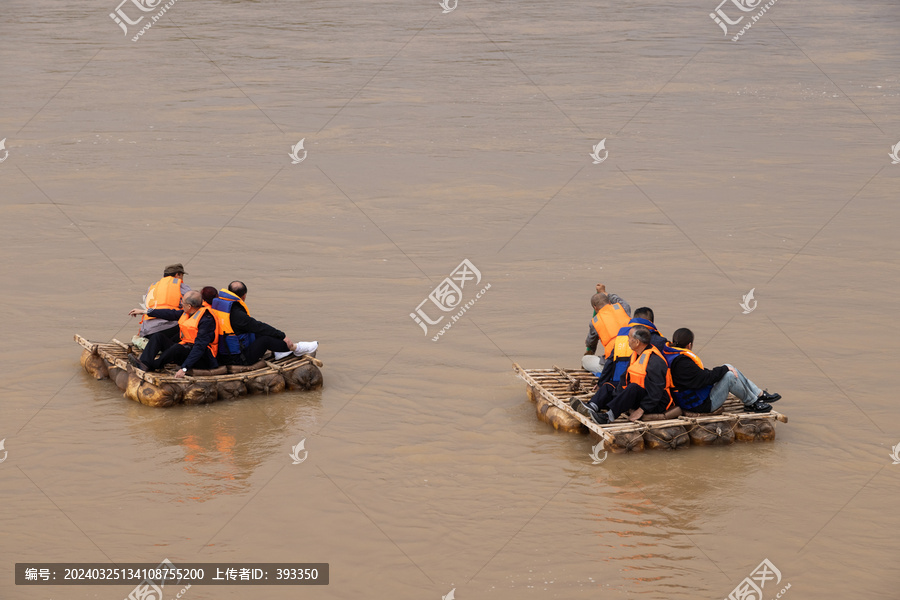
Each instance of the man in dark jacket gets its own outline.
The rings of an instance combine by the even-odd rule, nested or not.
[[[637,324],[629,332],[629,345],[637,359],[632,361],[624,377],[624,386],[619,390],[603,405],[596,410],[585,404],[576,407],[582,414],[586,413],[597,423],[602,425],[612,423],[622,413],[631,410],[630,420],[637,420],[645,413],[664,413],[671,401],[666,384],[668,365],[651,343],[652,336],[649,328]]]
[[[626,326],[620,329],[612,355],[604,364],[601,372],[598,377],[596,391],[591,400],[586,403],[586,407],[598,412],[601,406],[607,406],[612,397],[624,387],[624,375],[630,363],[632,352],[630,348],[629,332],[634,325],[642,325],[651,331],[651,344],[659,349],[664,348],[668,341],[662,337],[653,322],[654,314],[650,307],[642,307],[634,310],[634,316]],[[571,404],[577,411],[581,402],[577,398],[572,400]]]
[[[662,336],[655,325],[655,315],[653,310],[649,307],[640,307],[634,311],[634,318],[649,321],[649,324],[645,323],[639,323],[644,325],[651,331],[651,344],[661,350],[663,349],[668,342],[666,338]]]
[[[241,302],[233,302],[230,311],[230,323],[235,335],[253,334],[254,338],[239,354],[221,354],[222,361],[227,364],[240,364],[251,365],[259,361],[266,352],[270,350],[274,353],[276,359],[280,359],[292,353],[298,356],[305,354],[310,354],[314,356],[318,346],[317,342],[292,342],[284,332],[250,316],[242,303],[246,300],[247,287],[242,281],[232,281],[228,287],[228,291],[240,298]]]
[[[772,408],[770,403],[781,399],[780,394],[771,394],[759,388],[738,370],[728,363],[711,369],[702,368],[698,363],[699,359],[691,352],[695,334],[690,329],[682,328],[674,331],[671,350],[677,350],[677,354],[666,352],[670,366],[673,385],[673,398],[683,409],[701,413],[713,412],[724,404],[730,392],[743,402],[746,411],[758,413],[770,412]]]
[[[181,368],[176,374],[177,379],[183,377],[187,370],[194,368],[213,369],[218,366],[215,356],[216,352],[212,348],[217,342],[217,323],[215,318],[203,304],[201,293],[192,290],[182,297],[183,310],[161,309],[134,309],[128,313],[132,316],[144,314],[152,317],[169,321],[178,321],[180,332],[181,342],[165,350],[158,359],[151,359],[149,363],[133,360],[137,367],[148,371],[155,371],[170,363],[180,363]],[[192,318],[201,311],[201,315],[196,319]]]

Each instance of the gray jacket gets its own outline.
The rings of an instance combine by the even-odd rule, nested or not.
[[[141,324],[139,332],[139,336],[144,337],[175,327],[178,327],[178,321],[169,321],[158,318],[146,319]],[[181,292],[182,296],[192,289],[182,281],[181,286]],[[148,295],[150,289],[148,287]]]

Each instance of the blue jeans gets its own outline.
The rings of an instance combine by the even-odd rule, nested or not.
[[[735,369],[737,372],[737,377],[730,371],[719,381],[713,386],[710,392],[710,398],[711,411],[715,411],[724,404],[728,396],[729,392],[733,394],[741,400],[745,406],[749,406],[753,404],[757,401],[761,391],[755,384],[744,376],[739,370]],[[726,366],[733,367],[726,363]]]

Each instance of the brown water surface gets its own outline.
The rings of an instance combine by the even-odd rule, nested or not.
[[[900,6],[892,2],[780,1],[735,44],[707,17],[717,2],[462,1],[445,15],[436,1],[180,1],[135,43],[109,17],[115,1],[7,0],[3,5],[0,132],[10,156],[0,164],[4,343],[0,379],[0,434],[9,457],[0,464],[0,598],[123,598],[130,587],[15,587],[15,562],[329,562],[329,587],[191,587],[184,598],[440,598],[454,588],[456,598],[723,598],[766,557],[781,571],[788,598],[898,598],[898,467],[888,457],[900,437],[895,391],[900,173],[887,154],[900,139]],[[663,334],[691,326],[706,364],[734,363],[756,382],[785,396],[776,407],[790,416],[775,442],[614,456],[592,466],[588,437],[558,433],[538,420],[510,366],[579,366],[594,284],[601,280],[635,306],[652,305]],[[192,287],[247,281],[251,312],[297,339],[321,341],[325,389],[165,410],[140,406],[81,372],[74,332],[95,340],[130,339],[137,326],[127,315],[167,263],[185,262]],[[466,257],[491,289],[435,343],[408,315]],[[291,465],[290,448],[305,439],[308,461]],[[590,149],[605,137],[608,160],[592,165]],[[308,158],[294,165],[287,153],[302,138]],[[758,306],[744,315],[738,303],[753,287]]]

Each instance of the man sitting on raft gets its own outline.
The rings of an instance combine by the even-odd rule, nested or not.
[[[606,294],[604,284],[597,284],[598,293],[591,297],[591,304],[595,312],[594,316],[589,325],[589,332],[585,341],[586,349],[582,362],[583,368],[599,377],[605,360],[610,356],[616,336],[620,329],[627,325],[631,314],[631,306],[616,294]],[[594,355],[598,347],[598,341],[603,350],[603,358]]]
[[[665,348],[667,340],[659,334],[658,330],[653,322],[654,314],[650,307],[642,307],[634,310],[634,315],[627,325],[619,330],[613,344],[613,350],[609,359],[605,362],[599,375],[595,394],[585,405],[592,410],[599,411],[599,407],[604,406],[624,387],[624,375],[630,364],[633,352],[630,346],[629,332],[634,325],[642,325],[651,331],[651,344],[659,349]],[[580,400],[574,399],[572,405],[577,411]]]
[[[738,370],[728,363],[711,369],[705,369],[700,359],[692,351],[694,335],[690,329],[680,328],[674,332],[671,345],[662,353],[670,367],[673,387],[672,395],[677,404],[684,410],[700,413],[714,412],[724,404],[730,391],[743,402],[746,412],[765,413],[772,411],[771,403],[781,399],[780,394],[771,394],[759,388]]]
[[[602,425],[612,423],[621,414],[630,410],[629,420],[635,421],[645,413],[662,413],[669,409],[674,403],[669,392],[670,382],[667,362],[658,349],[651,344],[651,331],[646,327],[636,324],[629,332],[629,345],[633,352],[629,366],[624,375],[624,386],[604,405],[596,410],[579,402],[573,401],[573,407],[579,412],[588,416],[596,423]]]
[[[309,354],[314,356],[318,346],[318,342],[292,342],[285,333],[265,323],[251,317],[246,303],[247,287],[242,281],[232,281],[228,288],[219,291],[217,297],[211,301],[211,307],[220,324],[219,359],[223,364],[252,365],[259,361],[267,350],[271,350],[277,360],[292,354],[299,356]]]
[[[185,275],[184,268],[181,263],[165,266],[163,278],[150,286],[144,299],[144,305],[154,308],[171,309],[180,309],[182,297],[192,289],[183,280]],[[177,323],[145,316],[141,319],[138,336],[147,339],[140,361],[148,363],[154,359],[158,353],[179,342],[179,329]]]
[[[177,379],[183,377],[187,370],[194,368],[213,369],[218,366],[216,359],[218,348],[218,323],[207,307],[203,306],[203,300],[200,292],[190,291],[182,297],[183,310],[161,309],[134,309],[128,313],[132,316],[144,315],[169,321],[177,321],[180,332],[180,342],[166,349],[158,359],[152,358],[148,364],[131,357],[136,367],[148,371],[155,371],[170,363],[181,363],[181,368],[175,375]]]

